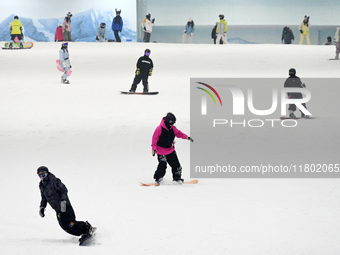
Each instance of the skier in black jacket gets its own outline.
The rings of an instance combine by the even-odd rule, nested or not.
[[[68,191],[65,185],[54,175],[50,172],[46,166],[42,166],[37,169],[37,173],[41,180],[39,184],[41,195],[41,200],[39,214],[41,217],[45,217],[45,209],[48,203],[56,212],[57,219],[61,228],[71,235],[82,236],[81,238],[86,238],[92,231],[92,226],[87,222],[80,221],[76,221],[76,217],[73,209],[67,194]]]
[[[148,86],[148,77],[152,75],[153,67],[153,63],[150,57],[149,57],[151,52],[150,49],[146,49],[144,53],[144,56],[140,57],[137,62],[137,68],[135,73],[135,77],[133,83],[129,92],[133,94],[136,90],[138,84],[142,81],[143,85],[143,93],[147,93],[149,89]]]
[[[300,88],[304,88],[306,87],[304,83],[301,82],[300,78],[296,76],[296,71],[294,68],[290,68],[292,69],[289,69],[289,76],[291,76],[287,78],[284,84],[285,89],[286,88],[291,87]],[[295,114],[294,113],[296,110],[296,105],[294,104],[289,104],[289,108],[288,109],[290,118],[296,118]],[[288,98],[293,99],[299,99],[303,98],[302,93],[294,92],[292,93],[286,93],[288,94]],[[305,115],[300,109],[301,114],[301,118],[308,118],[310,117],[309,115]],[[301,104],[307,109],[306,104],[304,103]]]

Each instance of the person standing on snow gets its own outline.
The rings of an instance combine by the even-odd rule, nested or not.
[[[119,9],[115,9],[116,11],[116,16],[113,20],[112,25],[112,29],[114,33],[116,40],[116,42],[121,42],[120,35],[119,37],[119,32],[121,32],[123,28],[123,21],[120,15],[121,14],[121,10]]]
[[[143,85],[143,93],[147,93],[149,89],[148,86],[148,77],[152,75],[153,67],[153,62],[150,57],[149,57],[151,53],[150,49],[146,49],[144,52],[144,56],[140,57],[137,62],[136,67],[137,67],[134,80],[130,90],[128,91],[133,94],[136,90],[138,84],[142,81]]]
[[[296,76],[296,71],[294,68],[290,68],[292,69],[289,69],[289,76],[286,80],[284,84],[284,87],[287,88],[306,88],[305,84],[301,82],[300,78]],[[294,113],[296,110],[296,105],[294,104],[289,104],[289,108],[288,109],[290,118],[296,118],[295,114]],[[286,93],[288,94],[288,98],[293,99],[299,99],[303,98],[302,93],[296,92],[292,93]],[[305,115],[300,109],[301,114],[301,118],[309,118],[309,115]],[[304,103],[302,103],[302,107],[303,105],[307,110],[306,104]]]
[[[69,84],[69,80],[67,80],[67,77],[70,76],[71,72],[70,68],[71,68],[69,56],[68,47],[68,42],[63,42],[61,48],[59,51],[59,59],[61,63],[61,66],[64,70],[64,72],[61,78],[61,82],[65,84]]]
[[[223,44],[229,43],[227,41],[227,34],[226,36],[227,28],[228,28],[226,20],[224,19],[224,15],[221,14],[219,15],[220,21],[217,26],[216,31],[216,36],[217,34],[216,41],[216,42],[220,42],[220,38],[221,40],[222,38]]]
[[[71,33],[72,29],[71,20],[72,15],[71,12],[68,12],[66,17],[65,18],[63,22],[63,33],[64,41],[72,41]]]
[[[11,39],[9,46],[9,48],[12,48],[13,46],[14,41],[16,37],[17,37],[20,42],[20,48],[23,48],[23,26],[21,22],[20,23],[19,18],[18,16],[14,16],[14,21],[10,23],[10,27]]]
[[[144,42],[150,42],[151,32],[152,34],[152,28],[154,24],[155,19],[154,17],[151,21],[151,15],[152,14],[148,13],[146,14],[146,18],[143,20],[142,25],[144,33],[143,43]]]
[[[190,43],[191,45],[193,37],[193,33],[195,29],[194,24],[194,22],[192,18],[189,18],[189,19],[185,27],[184,33],[182,39],[182,43],[186,43],[186,42],[188,38],[188,43]]]
[[[304,19],[300,25],[299,28],[300,32],[300,36],[301,36],[299,44],[303,44],[304,38],[305,36],[306,38],[307,44],[310,45],[309,29],[310,25],[309,19],[310,17],[305,15]]]
[[[166,116],[162,118],[160,125],[156,128],[152,137],[152,145],[151,143],[152,151],[152,156],[156,156],[154,155],[157,154],[157,158],[159,163],[157,169],[154,174],[154,178],[157,185],[159,185],[163,182],[163,178],[166,173],[167,163],[171,166],[172,170],[172,174],[173,180],[180,184],[184,181],[181,176],[182,172],[182,168],[178,159],[177,154],[174,147],[174,141],[175,137],[189,140],[189,141],[193,142],[193,139],[176,128],[174,125],[176,122],[176,118],[173,114],[169,112]]]
[[[338,27],[337,27],[334,39],[336,48],[336,52],[335,59],[339,59],[340,47],[340,26]]]
[[[283,29],[281,40],[283,44],[294,44],[294,35],[292,31],[289,27],[285,26]]]
[[[107,42],[107,32],[106,25],[103,21],[103,23],[101,23],[99,27],[97,29],[96,38],[96,42],[99,42],[100,38],[103,38],[103,42]]]
[[[324,44],[325,45],[333,45],[332,39],[330,35],[329,37],[328,35],[327,40]]]
[[[68,191],[65,185],[61,181],[60,179],[50,172],[47,167],[42,166],[37,169],[37,173],[40,179],[39,187],[41,195],[41,200],[40,205],[39,214],[42,218],[45,217],[45,209],[48,203],[56,212],[57,219],[61,228],[69,234],[77,236],[81,236],[81,238],[85,238],[92,234],[93,229],[90,223],[81,221],[76,221],[76,217],[70,201],[68,195]]]
[[[62,24],[59,24],[57,28],[56,27],[55,38],[55,42],[62,42],[63,40],[63,31]]]

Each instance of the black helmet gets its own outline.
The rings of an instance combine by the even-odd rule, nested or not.
[[[40,166],[37,170],[37,174],[41,173],[39,172],[44,172],[49,173],[49,171],[47,167],[45,166]]]
[[[20,18],[16,15],[15,17],[14,15],[14,19],[18,19]]]
[[[327,39],[328,42],[331,42],[332,40],[331,36],[328,36]]]
[[[102,22],[100,25],[100,27],[105,28],[106,27],[106,23]]]
[[[147,13],[146,16],[146,18],[151,18],[151,14],[149,13]]]
[[[149,56],[151,52],[150,49],[145,49],[144,55],[145,55]]]
[[[290,68],[292,69],[289,69],[289,75],[291,76],[295,76],[296,74],[296,70],[294,68]]]
[[[171,125],[175,124],[176,122],[176,117],[171,112],[167,113],[167,114],[165,118],[165,123]]]
[[[219,17],[221,20],[224,19],[224,15],[222,14],[220,14]]]
[[[120,14],[121,13],[121,9],[117,9],[116,7],[115,12],[116,10],[116,14]]]

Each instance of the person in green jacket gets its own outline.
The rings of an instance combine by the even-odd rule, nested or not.
[[[216,38],[216,42],[220,42],[220,38],[221,40],[222,38],[223,44],[229,43],[227,41],[227,34],[226,36],[227,28],[228,28],[226,20],[224,19],[224,15],[222,14],[219,15],[220,21],[217,25],[216,32],[217,37]]]
[[[17,37],[20,42],[20,48],[23,48],[23,37],[22,28],[23,28],[22,24],[19,20],[19,18],[20,17],[16,16],[14,17],[14,21],[10,23],[11,41],[9,45],[9,48],[11,48],[13,47],[14,39]]]

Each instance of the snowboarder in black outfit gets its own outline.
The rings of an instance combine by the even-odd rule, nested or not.
[[[305,84],[301,82],[300,78],[296,76],[296,71],[294,68],[290,68],[292,69],[289,69],[289,76],[291,76],[287,78],[284,84],[284,87],[287,88],[291,87],[300,88],[306,88]],[[296,105],[294,104],[289,104],[289,108],[288,109],[290,118],[296,118],[295,114],[294,113],[296,110]],[[293,93],[286,93],[288,94],[288,98],[293,99],[299,99],[303,98],[302,93],[295,92]],[[311,116],[307,115],[305,115],[300,109],[301,114],[301,118],[308,118]],[[306,104],[304,103],[301,104],[307,109]]]
[[[138,84],[142,81],[143,85],[143,92],[146,93],[149,91],[148,84],[148,77],[152,75],[153,67],[153,63],[150,57],[149,57],[151,52],[150,49],[146,49],[143,56],[139,58],[136,65],[137,67],[134,80],[130,90],[128,91],[133,94],[136,90]]]
[[[285,26],[283,29],[281,40],[283,44],[294,44],[294,39],[295,39],[294,35],[292,31],[289,27]]]
[[[40,205],[39,214],[41,217],[45,217],[45,209],[48,203],[56,212],[57,219],[61,228],[71,235],[82,236],[81,238],[85,238],[89,236],[93,230],[91,225],[87,222],[80,221],[76,221],[76,217],[73,209],[67,194],[68,191],[66,187],[61,181],[60,179],[50,172],[47,167],[42,166],[37,169],[37,173],[41,180],[39,186],[41,193],[41,201]]]

